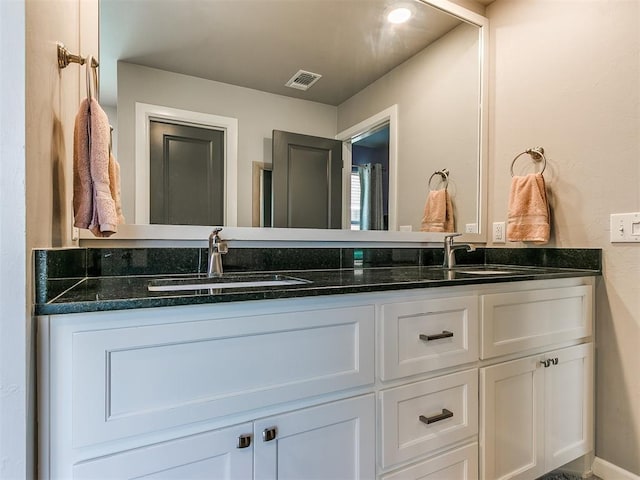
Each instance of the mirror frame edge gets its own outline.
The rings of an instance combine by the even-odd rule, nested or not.
[[[476,243],[488,243],[488,226],[487,222],[488,202],[488,70],[489,22],[488,18],[449,0],[417,0],[479,27],[480,47],[479,141],[480,143],[478,163],[478,233],[463,233],[459,240]],[[290,229],[243,227],[228,227],[224,229],[235,234],[235,240],[253,242],[271,241],[276,242],[313,242],[329,243],[334,242],[383,244],[387,243],[397,246],[401,244],[411,245],[441,243],[444,237],[442,233],[384,231],[367,231],[331,230],[321,231],[306,229]],[[119,232],[110,237],[96,238],[87,230],[81,229],[77,238],[79,246],[90,246],[94,243],[102,247],[106,241],[110,247],[120,243],[140,245],[144,243],[186,241],[199,241],[205,238],[214,226],[196,226],[192,227],[124,224],[119,226]],[[99,6],[95,0],[95,9],[89,8],[81,9],[80,43],[91,45],[93,39],[98,47],[99,58]],[[98,21],[98,28],[92,29],[86,27]]]

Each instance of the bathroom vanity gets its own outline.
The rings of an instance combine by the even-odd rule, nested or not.
[[[175,478],[460,479],[535,478],[593,450],[593,290],[598,270],[532,267],[500,273],[444,275],[437,267],[420,266],[295,272],[316,283],[250,292],[196,292],[189,295],[153,292],[143,299],[143,287],[151,278],[110,278],[110,282],[126,282],[127,298],[104,302],[108,283],[92,285],[87,278],[52,300],[38,305],[40,478]],[[226,294],[234,299],[215,301]]]

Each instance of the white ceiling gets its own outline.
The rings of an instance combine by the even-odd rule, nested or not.
[[[100,0],[100,51],[101,101],[109,105],[115,105],[116,61],[120,60],[179,73],[334,105],[339,104],[398,65],[459,24],[459,20],[414,0],[399,0],[415,9],[415,15],[407,24],[391,25],[384,20],[385,12],[399,1],[391,0]],[[285,82],[301,68],[324,76],[306,92],[284,87]]]

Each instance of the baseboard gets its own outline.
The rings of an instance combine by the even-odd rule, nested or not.
[[[640,480],[640,476],[636,475],[600,458],[596,457],[593,463],[592,468],[593,473],[598,477],[604,480]]]

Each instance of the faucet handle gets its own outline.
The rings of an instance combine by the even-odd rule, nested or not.
[[[228,252],[228,245],[226,241],[222,241],[217,244],[217,249],[218,253],[223,254],[229,253]]]
[[[453,240],[455,237],[463,235],[463,233],[453,233],[451,234],[445,235],[444,239],[445,243],[453,243]]]

